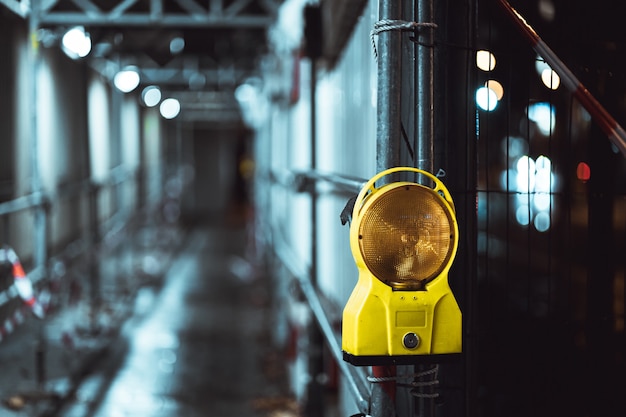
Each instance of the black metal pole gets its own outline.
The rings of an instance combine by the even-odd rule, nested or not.
[[[401,113],[400,109],[401,99],[401,32],[393,30],[379,32],[377,48],[378,58],[377,111],[377,173],[400,163],[401,127]],[[401,16],[401,2],[392,0],[381,0],[379,4],[379,16],[381,20],[399,20]]]
[[[381,31],[378,36],[377,55],[378,71],[377,98],[377,172],[400,165],[401,127],[401,89],[402,85],[401,72],[401,32],[395,30]],[[395,394],[395,383],[389,384],[373,384],[371,398],[371,417],[390,417],[396,415]],[[379,20],[400,20],[402,12],[402,2],[395,0],[379,0]],[[396,372],[395,368],[379,367],[373,367],[373,375],[386,375]]]
[[[308,363],[310,380],[307,387],[307,395],[305,413],[306,417],[322,417],[324,413],[324,392],[323,379],[324,371],[323,348],[325,343],[323,335],[316,322],[312,321],[309,326],[308,339]],[[317,84],[316,69],[316,58],[311,56],[310,67],[310,167],[313,172],[317,167],[316,153],[317,149],[316,124],[317,119],[316,110],[316,88]],[[317,194],[315,186],[311,193],[311,231],[310,266],[311,282],[314,288],[317,286]]]
[[[433,151],[434,147],[434,30],[430,28],[422,28],[417,32],[416,53],[415,78],[416,82],[414,87],[416,92],[416,133],[417,137],[416,156],[416,167],[430,172],[434,171]],[[418,0],[417,5],[417,22],[432,23],[434,19],[433,0]]]

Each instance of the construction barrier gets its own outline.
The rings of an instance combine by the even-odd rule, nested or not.
[[[24,270],[19,258],[13,249],[5,245],[4,247],[0,248],[0,264],[7,263],[11,265],[12,278],[12,282],[3,289],[0,293],[0,308],[11,303],[17,298],[21,299],[22,305],[26,306],[33,314],[36,318],[43,319],[45,316],[45,310],[42,304],[38,300],[36,296],[31,282]],[[22,308],[10,308],[9,314],[0,318],[0,341],[13,331],[17,326],[24,322],[25,318]]]

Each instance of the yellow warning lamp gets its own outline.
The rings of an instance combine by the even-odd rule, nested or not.
[[[409,167],[399,167],[386,170],[371,178],[363,187],[355,201],[350,228],[350,245],[359,273],[359,279],[343,311],[342,346],[344,360],[355,365],[411,364],[420,361],[419,356],[460,353],[462,346],[462,314],[448,283],[448,273],[458,248],[458,226],[450,193],[439,179],[426,171]],[[411,182],[395,182],[376,187],[375,183],[383,177],[400,171],[417,173],[431,181],[434,187]]]

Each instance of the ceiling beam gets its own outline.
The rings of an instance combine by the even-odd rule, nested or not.
[[[136,4],[138,0],[125,0],[123,1],[122,1],[116,6],[111,10],[110,15],[113,17],[118,18],[124,14],[129,8]]]
[[[254,0],[236,0],[225,9],[223,0],[212,0],[208,2],[209,9],[202,6],[194,0],[173,0],[186,13],[169,13],[163,9],[163,0],[150,0],[149,9],[144,12],[130,11],[138,0],[118,0],[115,6],[109,10],[102,10],[97,4],[90,0],[71,0],[79,11],[55,10],[57,0],[47,0],[47,7],[40,9],[38,19],[42,26],[65,26],[76,25],[99,26],[158,27],[197,28],[267,28],[273,23],[272,13],[260,14],[245,14],[243,9]],[[27,0],[0,0],[14,11],[25,7],[29,9]],[[265,8],[275,2],[268,0],[262,2]]]
[[[207,10],[204,9],[193,0],[176,0],[176,3],[183,9],[192,16],[197,17],[207,16]]]
[[[23,18],[26,18],[30,11],[29,1],[25,0],[0,0],[0,4],[8,9],[13,13]]]
[[[96,14],[101,13],[101,10],[94,4],[89,0],[72,0],[73,3],[87,14]]]
[[[143,82],[146,83],[162,85],[187,85],[193,76],[200,76],[204,77],[206,84],[212,86],[218,84],[228,83],[230,79],[233,84],[237,84],[247,77],[251,76],[255,72],[236,69],[201,69],[197,70],[179,69],[155,68],[141,68],[140,71]]]
[[[220,17],[209,14],[204,16],[192,15],[164,15],[157,17],[150,13],[129,13],[119,16],[109,13],[89,14],[73,12],[58,12],[42,15],[40,21],[42,26],[52,25],[57,26],[71,26],[76,25],[99,26],[155,27],[156,26],[167,28],[265,28],[272,24],[273,19],[267,16],[255,15],[228,17]]]

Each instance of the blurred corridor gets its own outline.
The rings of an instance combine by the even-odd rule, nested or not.
[[[171,247],[161,254],[153,248],[143,255],[146,262],[162,262],[163,276],[154,275],[137,288],[136,296],[109,300],[105,309],[126,313],[120,335],[109,335],[110,346],[87,347],[88,335],[84,335],[82,347],[77,345],[77,329],[68,328],[67,315],[57,318],[66,322],[49,325],[46,331],[48,350],[59,356],[59,361],[47,361],[44,385],[39,387],[25,385],[8,373],[0,374],[0,390],[6,405],[13,405],[12,410],[0,409],[0,416],[120,417],[125,416],[160,417],[171,416],[262,416],[277,410],[296,416],[295,403],[289,398],[283,359],[272,340],[272,305],[269,278],[246,258],[248,235],[244,219],[231,217],[227,219],[218,218],[180,230],[169,230]],[[24,331],[5,343],[0,354],[1,361],[28,336],[24,327]],[[54,378],[68,362],[73,362],[75,380]],[[35,357],[25,354],[19,356],[23,372],[31,372]],[[115,267],[125,253],[116,253],[102,263]],[[103,276],[103,280],[124,278],[134,280],[138,277],[118,277],[111,268],[111,274]],[[113,329],[101,324],[93,339]],[[59,326],[64,326],[61,334],[55,334]],[[91,359],[84,354],[92,349]],[[72,313],[81,313],[77,307]]]

